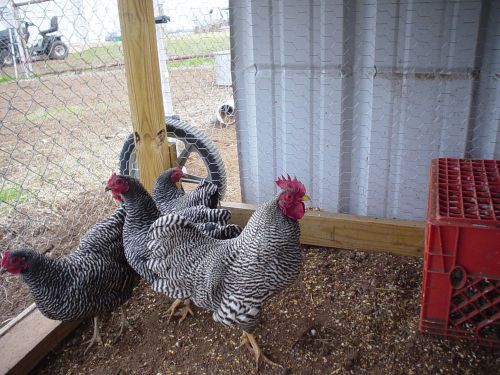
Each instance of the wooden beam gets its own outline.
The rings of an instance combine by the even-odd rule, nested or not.
[[[308,211],[300,221],[301,227],[301,243],[306,245],[330,247],[368,251],[374,251],[385,252],[404,256],[423,257],[424,249],[424,223],[417,221],[409,221],[385,219],[369,217],[362,217],[353,215],[329,213],[317,211]],[[244,226],[257,207],[249,204],[223,202],[222,206],[230,210],[232,214],[231,222]]]
[[[124,59],[132,121],[134,131],[140,178],[147,190],[151,191],[157,176],[166,169],[170,168],[170,152],[167,137],[163,104],[154,17],[152,0],[118,0],[118,6],[124,55]]]
[[[3,327],[0,331],[0,374],[25,374],[32,370],[46,354],[50,351],[72,331],[79,325],[80,321],[68,322],[63,322],[47,319],[40,312],[33,304],[16,317],[8,326]]]

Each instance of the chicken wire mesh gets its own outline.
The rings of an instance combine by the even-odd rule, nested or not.
[[[104,182],[113,170],[128,168],[127,173],[134,174],[135,153],[130,134],[132,130],[117,5],[116,1],[74,0],[17,1],[0,1],[0,109],[0,155],[1,161],[0,184],[0,249],[30,247],[57,257],[70,252],[90,227],[111,212],[116,205],[104,191]],[[222,51],[227,58],[229,46],[228,1],[197,2],[188,7],[179,1],[166,3],[154,1],[155,13],[161,22],[170,21],[156,25],[166,114],[170,116],[167,128],[171,140],[176,142],[180,163],[185,166],[192,183],[204,178],[215,178],[225,189],[225,199],[240,200],[238,178],[235,127],[217,123],[217,108],[232,99],[231,85],[215,82],[215,53]],[[0,325],[8,322],[32,301],[27,289],[18,278],[3,273],[0,280]],[[195,185],[187,183],[186,190]]]
[[[500,27],[499,1],[286,1],[242,0],[234,1],[155,1],[155,15],[171,17],[168,22],[156,25],[165,113],[170,117],[166,128],[176,142],[181,162],[193,177],[225,178],[225,200],[262,203],[275,193],[274,179],[283,172],[298,176],[305,184],[316,208],[327,211],[407,219],[424,219],[425,211],[428,165],[433,156],[498,158],[497,138],[500,102],[498,79],[500,55],[495,43]],[[75,0],[51,0],[13,8],[12,1],[3,2],[2,18],[9,43],[22,45],[22,38],[13,34],[31,21],[27,52],[40,30],[49,29],[52,16],[58,16],[60,40],[68,46],[68,55],[62,60],[43,58],[28,65],[24,73],[21,55],[2,68],[0,98],[2,170],[0,184],[2,247],[31,246],[59,255],[71,249],[88,227],[112,209],[113,204],[101,189],[111,170],[119,169],[135,174],[133,144],[117,8],[115,1]],[[15,278],[2,277],[1,316],[7,320],[31,301]]]
[[[312,205],[326,211],[391,218],[421,220],[425,218],[429,163],[432,158],[443,157],[490,159],[499,157],[498,132],[500,114],[498,37],[500,28],[500,2],[473,0],[441,1],[287,1],[244,0],[233,2],[231,6],[233,71],[242,196],[244,202],[263,202],[275,191],[274,177],[282,173],[295,174],[304,182],[312,199]]]

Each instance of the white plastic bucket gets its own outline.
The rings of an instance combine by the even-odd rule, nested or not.
[[[218,122],[222,125],[224,126],[233,125],[235,122],[235,115],[234,100],[229,100],[220,105],[219,107],[216,114]]]
[[[214,52],[215,62],[214,66],[215,74],[215,84],[221,86],[232,86],[231,71],[231,57],[230,50],[226,50],[224,51]]]

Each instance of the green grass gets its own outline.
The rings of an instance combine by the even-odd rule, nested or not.
[[[92,48],[78,52],[71,53],[70,55],[72,59],[79,59],[89,63],[96,62],[100,62],[105,63],[107,62],[119,60],[123,58],[123,54],[122,47],[120,42],[115,42],[105,46],[101,46]]]
[[[33,112],[26,114],[26,119],[32,122],[37,122],[42,121],[48,118],[64,118],[69,115],[73,115],[81,113],[84,109],[80,106],[76,105],[65,105],[67,106],[54,107],[46,109],[38,109]]]
[[[15,80],[15,77],[8,75],[0,75],[0,84],[9,82]]]
[[[24,193],[20,187],[11,187],[13,188],[8,188],[0,190],[0,202],[9,203],[15,202],[19,203],[24,201],[27,199],[27,195]]]
[[[205,65],[213,65],[215,61],[215,59],[214,58],[206,57],[205,58],[201,57],[195,57],[197,58],[193,58],[185,60],[176,60],[168,62],[167,65],[168,68],[192,67],[200,66]]]
[[[222,32],[193,33],[181,34],[176,34],[170,35],[165,42],[165,46],[168,55],[182,55],[205,54],[223,50],[227,50],[230,48],[229,33],[227,30]]]
[[[218,51],[230,49],[229,34],[228,30],[221,32],[193,33],[172,34],[164,41],[168,56],[196,55],[209,54]],[[94,47],[83,51],[71,53],[70,58],[76,60],[82,60],[88,63],[106,63],[123,59],[123,51],[121,42],[114,42],[104,46]],[[213,59],[207,58],[194,58],[188,60],[168,62],[168,67],[190,67],[208,64],[213,64]]]

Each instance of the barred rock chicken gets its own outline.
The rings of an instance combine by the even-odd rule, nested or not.
[[[218,209],[219,199],[219,189],[215,184],[205,181],[199,184],[195,190],[185,193],[182,190],[178,189],[176,184],[180,181],[184,174],[180,167],[168,169],[158,176],[153,189],[152,196],[155,203],[162,215],[176,213],[187,218],[193,223],[206,223],[204,230],[205,234],[218,239],[227,239],[237,237],[241,232],[241,227],[234,225],[226,225],[231,216],[230,211],[225,209]]]
[[[180,300],[189,298],[195,305],[212,311],[214,320],[229,326],[238,325],[243,329],[242,344],[246,344],[253,351],[258,369],[260,358],[272,365],[278,365],[268,359],[261,351],[252,333],[258,322],[263,302],[297,278],[301,264],[301,250],[299,244],[300,231],[298,221],[304,215],[305,209],[303,201],[310,199],[305,193],[305,187],[299,180],[289,178],[278,178],[276,183],[283,190],[272,199],[258,208],[238,238],[223,241],[207,237],[186,219],[176,215],[167,215],[160,218],[154,223],[148,235],[148,246],[151,252],[146,266],[158,277],[152,286],[154,290]]]
[[[156,275],[146,267],[145,262],[148,252],[146,244],[146,237],[150,226],[159,218],[160,214],[150,195],[139,181],[131,177],[116,175],[114,172],[109,179],[105,189],[111,191],[114,199],[123,203],[123,207],[126,212],[125,222],[123,228],[123,238],[125,257],[132,268],[143,278],[150,284],[156,280]]]
[[[195,190],[186,193],[177,188],[176,184],[180,181],[183,176],[183,170],[179,167],[171,168],[163,172],[156,180],[153,190],[152,195],[155,202],[162,215],[173,213],[177,213],[183,209],[195,206],[203,206],[216,209],[219,203],[219,191],[217,186],[211,182],[205,181],[199,184]]]
[[[34,298],[36,305],[43,315],[50,319],[66,321],[94,317],[94,333],[86,352],[96,340],[101,342],[97,321],[97,315],[112,311],[130,298],[134,287],[138,282],[138,276],[128,264],[125,258],[123,245],[122,230],[125,219],[125,212],[123,208],[118,208],[113,215],[94,225],[81,240],[77,248],[69,255],[58,258],[52,258],[30,249],[4,251],[1,266],[8,272],[21,275],[22,279],[26,282]],[[122,311],[122,319],[119,336],[121,334],[126,321]]]
[[[149,250],[146,245],[147,234],[152,224],[160,217],[160,213],[155,204],[151,196],[138,180],[129,176],[116,175],[114,172],[107,182],[106,190],[110,190],[116,200],[123,201],[123,205],[127,213],[123,229],[123,234],[125,253],[126,258],[132,268],[149,284],[153,284],[157,279],[157,275],[146,266],[146,261],[149,254]],[[228,225],[219,225],[216,223],[196,223],[196,228],[209,236],[213,236],[217,238],[238,235],[241,231],[240,227],[232,224]],[[179,309],[181,312],[181,321],[186,317],[188,313],[192,313],[187,302],[184,307]],[[191,212],[186,210],[186,214],[199,214],[200,210],[211,210],[205,207],[202,207]],[[169,310],[171,318],[179,306],[177,302]],[[183,210],[178,214],[183,215]]]

